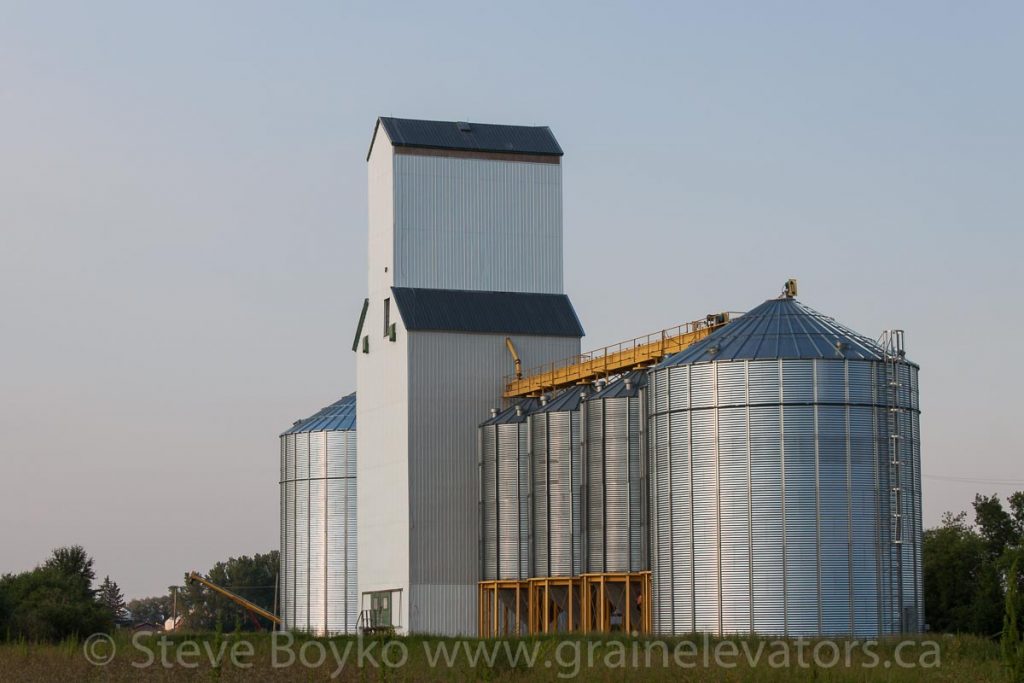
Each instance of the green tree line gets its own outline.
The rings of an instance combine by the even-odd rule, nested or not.
[[[1018,657],[1018,671],[1024,672],[1024,645],[1022,641],[1024,610],[1024,490],[1009,496],[1005,503],[996,495],[977,495],[972,503],[973,515],[945,513],[939,526],[924,531],[922,557],[926,620],[931,631],[980,635],[1001,640],[1008,658]],[[148,623],[161,628],[172,613],[182,618],[179,627],[190,631],[270,629],[272,625],[229,600],[188,579],[165,595],[133,600],[127,603],[116,583],[107,577],[96,587],[93,560],[80,545],[55,549],[46,561],[30,571],[0,576],[0,639],[24,639],[32,641],[54,641],[113,629],[117,624]],[[204,574],[207,579],[272,612],[277,611],[275,586],[279,570],[279,553],[275,551],[219,561]]]
[[[218,629],[229,631],[269,630],[274,626],[268,621],[252,614],[236,603],[189,579],[186,572],[183,584],[169,587],[167,594],[132,600],[126,605],[135,623],[149,623],[162,626],[167,619],[180,618],[179,628],[191,631],[212,631]],[[274,550],[265,553],[231,558],[218,562],[202,575],[209,581],[271,612],[276,613],[276,586],[279,568],[279,552]]]
[[[202,631],[220,629],[234,631],[269,630],[274,626],[268,621],[252,614],[233,601],[216,593],[196,582],[189,582],[186,575],[185,585],[178,588],[179,613],[184,617],[183,627],[189,630]],[[279,552],[274,550],[267,553],[231,558],[217,563],[203,576],[209,581],[273,613],[277,612],[275,603],[277,578],[279,569]]]
[[[1000,636],[1004,629],[1008,592],[1014,602],[1017,614],[1024,613],[1020,604],[1020,576],[1014,569],[1015,562],[1024,568],[1024,491],[1009,496],[1006,507],[998,496],[977,495],[973,502],[973,523],[966,513],[945,513],[940,526],[924,531],[922,557],[926,621],[933,632],[967,633],[993,637]]]
[[[56,548],[47,560],[30,571],[0,575],[0,641],[56,642],[72,637],[83,637],[100,632],[110,632],[117,626],[148,625],[163,628],[167,619],[175,615],[182,617],[178,627],[193,631],[270,629],[273,624],[254,616],[232,601],[186,579],[183,585],[171,588],[166,595],[126,601],[118,584],[107,575],[97,586],[93,560],[82,546]],[[276,550],[267,553],[233,558],[216,563],[205,575],[207,579],[270,611],[275,611],[275,587],[280,556]]]
[[[123,598],[120,611],[113,599],[120,595],[120,591],[108,577],[100,589],[92,588],[95,577],[92,559],[80,545],[55,549],[50,558],[33,570],[17,574],[6,574],[0,578],[0,637],[7,640],[58,641],[75,635],[84,637],[97,632],[110,632],[118,618],[123,617]]]

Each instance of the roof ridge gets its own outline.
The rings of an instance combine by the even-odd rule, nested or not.
[[[550,128],[546,125],[534,126],[402,118],[381,116],[377,118],[367,158],[372,150],[379,129],[383,128],[392,146],[520,155],[562,157],[564,153]]]

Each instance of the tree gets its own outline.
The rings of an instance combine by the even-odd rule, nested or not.
[[[1001,641],[1001,653],[1010,675],[1011,683],[1019,683],[1024,682],[1024,642],[1021,635],[1018,613],[1019,605],[1019,585],[1020,579],[1018,562],[1014,560],[1009,576],[1006,593],[1004,622]]]
[[[15,575],[8,575],[0,579],[0,601],[4,606],[0,631],[3,636],[14,639],[23,638],[30,641],[58,641],[73,635],[86,636],[98,632],[108,632],[112,626],[112,620],[105,608],[94,598],[90,585],[83,586],[80,575],[70,575],[45,565],[30,571]]]
[[[50,558],[44,563],[43,568],[51,569],[67,577],[81,586],[83,590],[92,592],[92,584],[95,579],[95,573],[93,567],[93,560],[81,545],[62,547],[53,550]]]
[[[1019,544],[1020,536],[1017,532],[1013,518],[1004,509],[1001,501],[997,495],[985,496],[977,494],[974,501],[975,520],[982,537],[985,539],[989,553],[992,558],[1000,558],[1009,547]]]
[[[1015,577],[1019,577],[1012,568],[1015,562],[1024,562],[1024,492],[1016,492],[1008,498],[1009,512],[998,496],[977,495],[974,500],[974,524],[968,524],[966,514],[951,515],[947,513],[939,527],[925,531],[922,550],[925,602],[925,609],[931,628],[941,631],[968,632],[991,637],[996,636],[1004,627],[1004,611],[1000,606],[1004,604]],[[1015,598],[1020,613],[1020,598]]]
[[[0,580],[0,636],[17,639],[22,638],[32,641],[57,641],[73,635],[85,636],[111,630],[113,621],[105,606],[96,599],[92,584],[94,579],[93,560],[80,545],[56,549],[44,563],[31,571],[3,576]]]
[[[149,623],[162,626],[166,620],[172,616],[173,607],[172,600],[169,596],[156,596],[129,601],[126,608],[131,614],[133,622],[137,624]]]
[[[275,586],[279,569],[279,554],[277,550],[266,553],[239,557],[216,563],[206,575],[210,581],[270,611],[274,610]],[[256,617],[232,601],[213,592],[197,583],[188,582],[186,577],[186,585],[178,595],[185,608],[180,610],[185,616],[187,628],[194,630],[213,630],[219,626],[228,630],[244,630],[269,629],[273,626],[264,619]]]
[[[126,615],[126,607],[124,597],[117,583],[111,580],[109,576],[106,576],[100,586],[97,593],[97,600],[106,607],[115,623],[124,619]]]
[[[954,515],[946,512],[941,526],[924,531],[922,557],[924,586],[925,610],[931,629],[946,632],[983,632],[994,633],[984,616],[979,613],[976,607],[981,580],[985,570],[986,557],[984,540],[967,522],[965,513]]]
[[[1020,491],[1011,495],[1008,500],[1015,530],[1018,539],[1024,540],[1024,491]]]

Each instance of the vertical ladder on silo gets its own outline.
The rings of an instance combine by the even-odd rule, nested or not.
[[[887,426],[888,435],[891,524],[891,541],[896,546],[897,616],[899,629],[901,633],[905,628],[903,616],[903,516],[902,512],[903,498],[902,492],[901,429],[901,419],[904,408],[900,404],[900,387],[899,367],[905,357],[903,330],[887,330],[882,337],[882,344],[885,354]]]

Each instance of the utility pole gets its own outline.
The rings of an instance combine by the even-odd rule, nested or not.
[[[274,583],[274,589],[273,606],[272,611],[275,615],[279,615],[278,608],[278,598],[279,582],[279,578],[277,574],[275,574]]]

